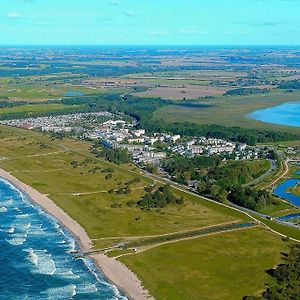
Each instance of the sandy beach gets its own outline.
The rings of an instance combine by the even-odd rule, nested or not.
[[[47,212],[59,220],[60,223],[70,231],[79,242],[82,250],[84,252],[90,251],[92,247],[92,241],[82,227],[59,207],[49,198],[28,185],[22,182],[9,173],[2,169],[0,169],[0,177],[8,181],[16,187],[28,195],[34,203],[38,204],[41,207]],[[133,272],[120,262],[103,254],[93,254],[91,257],[99,268],[104,273],[108,280],[115,284],[120,289],[125,292],[128,298],[137,300],[150,299],[152,298],[146,290],[142,286],[141,282]]]

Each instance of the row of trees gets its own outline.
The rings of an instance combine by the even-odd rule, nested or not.
[[[246,96],[254,94],[266,94],[271,92],[267,89],[251,88],[239,88],[237,89],[229,90],[223,95],[226,96],[232,96],[237,95]]]

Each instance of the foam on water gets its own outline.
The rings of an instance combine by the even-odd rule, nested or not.
[[[32,203],[29,197],[23,194],[10,183],[0,179],[0,210],[8,209],[1,214],[0,233],[0,299],[32,300],[49,299],[72,299],[76,300],[97,299],[126,299],[119,292],[115,286],[106,281],[102,273],[97,270],[91,260],[87,258],[76,260],[72,251],[80,250],[74,238],[60,226],[57,220]]]
[[[13,233],[15,232],[15,228],[14,227],[10,227],[7,231],[7,232],[12,234]]]
[[[7,242],[12,245],[14,246],[18,246],[23,245],[26,240],[26,238],[11,238],[13,239],[8,239]]]
[[[51,288],[46,291],[46,293],[49,299],[72,299],[76,294],[76,285],[72,284],[62,287]]]
[[[7,208],[5,206],[1,206],[3,207],[0,207],[0,213],[6,213],[7,212]]]

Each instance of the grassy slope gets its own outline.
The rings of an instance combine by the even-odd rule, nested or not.
[[[272,267],[280,261],[280,251],[284,246],[280,239],[261,229],[247,229],[239,231],[204,237],[170,244],[154,248],[141,253],[123,257],[119,259],[126,264],[137,273],[145,285],[157,299],[214,299],[231,300],[240,299],[247,294],[253,295],[264,288],[267,277],[264,270]]]

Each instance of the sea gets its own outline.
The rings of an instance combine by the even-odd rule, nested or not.
[[[83,258],[78,255],[79,247],[76,241],[69,232],[64,229],[55,218],[45,212],[38,206],[31,202],[30,198],[4,179],[0,179],[0,300],[30,300],[61,299],[65,300],[72,299],[76,300],[103,299],[127,299],[115,286],[106,280],[104,276],[95,266],[92,260],[88,258]]]
[[[280,105],[269,108],[264,109],[255,111],[248,115],[248,117],[257,120],[265,122],[274,124],[290,126],[295,127],[300,127],[300,102],[289,102]]]

